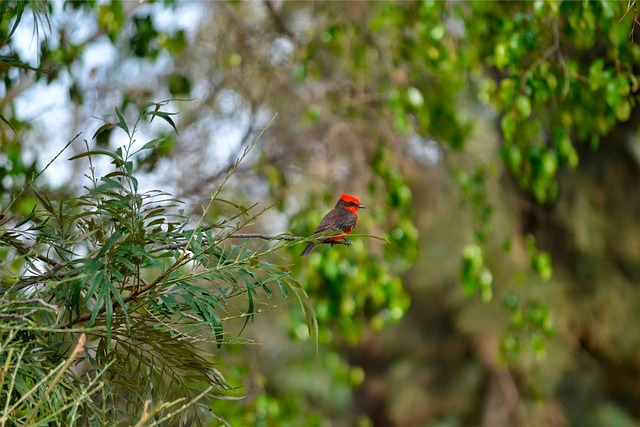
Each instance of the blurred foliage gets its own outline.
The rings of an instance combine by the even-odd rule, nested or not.
[[[351,235],[354,239],[352,247],[319,247],[309,257],[307,262],[294,270],[296,277],[309,285],[307,289],[313,296],[320,324],[336,324],[331,328],[321,328],[321,340],[329,342],[333,339],[344,340],[353,345],[360,340],[364,330],[370,328],[378,331],[402,318],[409,306],[409,300],[399,275],[411,265],[417,255],[416,245],[418,234],[410,218],[411,191],[398,173],[390,169],[388,165],[394,161],[388,151],[382,149],[376,154],[375,165],[379,179],[370,183],[368,194],[373,198],[359,197],[367,208],[359,212],[359,225]],[[310,235],[325,213],[320,204],[311,203],[312,208],[308,212],[292,216],[293,232],[302,235]],[[377,236],[375,230],[386,230],[385,234]],[[378,200],[372,197],[386,195],[384,199]],[[299,248],[295,248],[293,256],[299,255]],[[373,230],[373,236],[367,235],[368,230]],[[304,230],[295,224],[305,224]]]
[[[242,345],[227,352],[233,378],[244,383],[248,398],[238,406],[215,402],[216,411],[241,425],[355,424],[364,425],[598,425],[631,424],[640,418],[635,404],[640,397],[628,378],[638,370],[638,291],[638,190],[638,83],[640,51],[636,2],[546,0],[530,2],[267,2],[199,3],[193,13],[188,3],[68,2],[57,8],[48,3],[3,2],[1,32],[8,37],[25,9],[46,10],[52,35],[38,43],[39,64],[27,64],[8,42],[2,45],[2,74],[6,96],[0,103],[2,141],[2,202],[16,217],[28,215],[44,201],[22,188],[38,169],[24,141],[39,134],[36,125],[18,116],[12,102],[32,84],[70,81],[68,104],[78,124],[114,104],[123,115],[155,98],[194,97],[180,106],[180,117],[155,115],[181,136],[152,131],[154,141],[137,158],[141,169],[159,175],[186,200],[199,200],[215,190],[275,112],[279,118],[225,187],[224,197],[239,206],[267,200],[277,206],[252,226],[269,233],[309,234],[342,191],[357,195],[366,206],[350,246],[320,247],[302,262],[295,244],[260,266],[275,275],[283,265],[307,289],[317,311],[320,347],[317,364],[310,364],[312,349],[297,350],[308,334],[307,318],[299,311],[275,316],[284,336],[258,321],[253,325],[265,347],[252,353]],[[114,60],[90,70],[82,69],[82,54],[104,39],[114,48]],[[124,118],[105,125],[97,134],[98,149],[110,152]],[[199,208],[210,225],[234,208],[230,205]],[[166,26],[166,16],[189,17],[189,25]],[[93,24],[88,36],[78,37],[73,22]],[[229,125],[239,131],[238,144],[230,136]],[[172,310],[170,301],[158,303],[158,310]],[[123,260],[116,270],[131,271]],[[279,298],[267,289],[264,297]]]

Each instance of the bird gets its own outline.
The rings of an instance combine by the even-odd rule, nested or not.
[[[365,208],[356,197],[349,194],[341,194],[341,195],[335,207],[325,215],[317,227],[314,234],[332,232],[341,232],[336,236],[330,236],[319,241],[319,243],[330,243],[342,240],[350,243],[344,236],[351,233],[358,223],[358,209],[363,209]],[[313,250],[318,243],[310,242],[299,256],[308,256]]]

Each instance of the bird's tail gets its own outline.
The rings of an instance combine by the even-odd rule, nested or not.
[[[299,256],[303,256],[301,257],[307,256],[312,252],[316,245],[312,242],[310,242]]]

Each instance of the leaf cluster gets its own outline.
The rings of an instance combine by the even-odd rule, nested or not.
[[[276,290],[286,297],[293,295],[300,301],[311,333],[315,333],[315,314],[304,290],[289,272],[269,261],[269,254],[290,243],[264,244],[257,249],[226,243],[227,238],[253,222],[261,213],[219,198],[220,187],[204,207],[205,214],[215,205],[237,206],[236,213],[207,225],[185,213],[181,202],[158,190],[140,192],[136,175],[136,154],[155,147],[161,142],[153,140],[139,147],[135,137],[139,123],[146,118],[160,117],[175,127],[170,114],[162,110],[165,103],[149,104],[131,127],[117,109],[117,121],[102,126],[97,133],[114,126],[126,134],[129,142],[113,151],[90,149],[69,159],[75,161],[88,160],[87,182],[81,194],[67,200],[50,200],[48,196],[34,191],[40,206],[22,219],[6,216],[0,228],[0,249],[6,254],[0,266],[0,319],[6,337],[2,344],[3,376],[0,380],[6,399],[3,417],[28,424],[35,420],[127,420],[132,424],[140,420],[156,423],[169,419],[203,423],[216,414],[206,408],[211,398],[237,398],[242,394],[227,382],[213,360],[213,349],[225,344],[246,342],[239,334],[234,338],[232,318],[247,322],[271,306],[268,301]],[[97,175],[96,159],[109,159],[111,171]],[[58,397],[45,406],[38,402],[43,393]],[[94,409],[86,409],[88,401],[97,403]],[[81,332],[83,341],[72,350]]]

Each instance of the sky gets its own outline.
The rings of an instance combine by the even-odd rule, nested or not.
[[[58,36],[62,27],[71,42],[79,44],[88,43],[83,50],[81,59],[73,69],[73,78],[66,69],[61,71],[59,77],[49,84],[42,81],[33,83],[15,99],[15,109],[17,117],[32,124],[37,132],[31,132],[22,139],[25,162],[38,158],[39,168],[44,168],[67,144],[77,133],[83,133],[76,143],[78,151],[84,149],[83,139],[90,140],[95,131],[105,122],[96,116],[76,124],[77,116],[69,96],[69,88],[74,82],[91,92],[92,84],[112,72],[119,59],[117,47],[105,36],[93,37],[99,28],[94,15],[68,7],[63,9],[63,0],[54,0],[49,22],[40,19],[35,23],[33,14],[25,13],[11,40],[11,47],[28,65],[39,67],[38,45],[44,41],[54,50],[59,44]],[[173,12],[157,4],[132,3],[136,9],[136,13],[152,13],[155,25],[162,30],[184,30],[191,40],[205,13],[202,2],[188,2],[180,4]],[[77,152],[70,151],[61,155],[42,176],[54,188],[63,185],[74,179],[75,169],[66,160]],[[107,110],[98,112],[99,117],[113,119],[115,105],[104,102],[100,107]],[[112,149],[129,142],[125,134],[115,132],[111,143]],[[151,139],[142,129],[136,136],[139,146]],[[223,129],[226,135],[240,139],[241,130]],[[33,72],[25,78],[33,79]],[[107,161],[103,167],[109,167]]]

